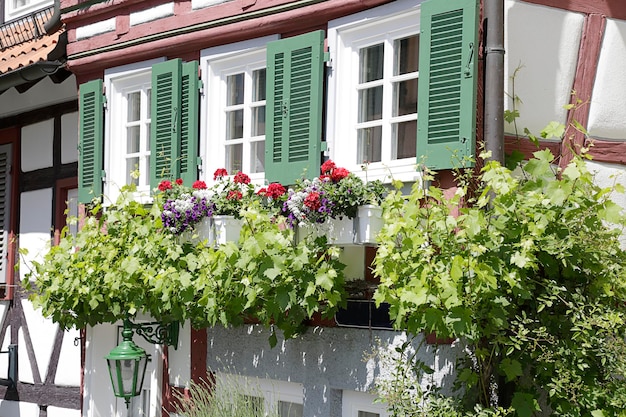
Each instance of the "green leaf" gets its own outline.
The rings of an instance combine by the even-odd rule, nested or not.
[[[605,417],[605,413],[601,410],[593,410],[591,413],[592,417]]]
[[[515,410],[519,417],[530,417],[536,412],[541,411],[538,402],[532,394],[519,392],[515,392],[512,400],[511,405]]]
[[[565,131],[565,125],[555,121],[551,121],[541,132],[541,136],[546,139],[555,138],[561,138]]]
[[[521,363],[519,361],[506,358],[501,361],[500,366],[500,370],[505,374],[507,383],[514,380],[514,379],[523,375]]]
[[[504,120],[509,124],[514,122],[516,118],[520,118],[520,112],[516,109],[512,110],[505,110],[504,113]]]

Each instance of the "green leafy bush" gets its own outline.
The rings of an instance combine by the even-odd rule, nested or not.
[[[150,208],[132,200],[132,193],[124,192],[114,206],[104,208],[96,203],[76,237],[64,235],[59,245],[52,247],[40,262],[35,262],[25,289],[31,290],[30,299],[43,313],[65,328],[110,323],[143,312],[164,323],[189,320],[197,328],[220,324],[224,326],[241,325],[247,320],[282,330],[286,337],[292,337],[304,330],[303,321],[316,313],[330,317],[345,300],[342,269],[338,259],[338,249],[324,245],[322,241],[296,244],[292,231],[256,202],[240,213],[245,222],[238,242],[229,242],[216,248],[182,242],[174,235],[163,229],[159,197]],[[277,337],[273,333],[270,342],[275,343]]]
[[[583,159],[577,157],[561,172],[555,171],[550,151],[538,151],[522,168],[518,176],[495,162],[488,162],[479,177],[480,187],[474,195],[467,186],[459,187],[452,198],[446,198],[441,189],[416,184],[408,197],[398,192],[391,193],[383,204],[385,225],[378,239],[380,244],[375,260],[375,272],[382,280],[374,296],[378,303],[387,302],[397,328],[416,334],[420,332],[435,333],[442,338],[458,338],[469,347],[468,361],[458,369],[457,380],[465,391],[465,410],[472,410],[475,405],[512,407],[520,417],[528,417],[540,412],[540,398],[545,397],[544,411],[560,416],[617,416],[626,408],[626,315],[626,256],[617,239],[626,223],[622,209],[610,199],[611,193],[624,191],[618,186],[610,189],[597,186]]]

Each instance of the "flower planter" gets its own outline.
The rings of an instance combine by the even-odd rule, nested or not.
[[[180,239],[181,243],[188,242],[195,245],[206,240],[206,244],[207,246],[212,244],[214,240],[214,230],[211,218],[206,217],[196,224],[192,230],[186,230],[180,235]]]
[[[224,244],[230,241],[238,242],[243,223],[243,219],[237,219],[233,216],[227,215],[214,215],[213,218],[214,240],[214,245]]]
[[[359,207],[357,217],[355,219],[344,217],[340,219],[330,219],[323,223],[299,225],[296,229],[296,241],[299,242],[307,237],[314,238],[326,235],[329,244],[340,246],[355,245],[376,245],[376,238],[383,225],[382,214],[382,208],[374,205],[365,205]]]
[[[376,245],[376,238],[383,225],[382,213],[382,209],[380,206],[370,205],[363,205],[358,208],[358,215],[355,220],[356,236],[356,242],[363,245]]]

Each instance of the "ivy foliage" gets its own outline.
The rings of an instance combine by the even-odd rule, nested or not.
[[[325,238],[294,243],[294,232],[272,217],[259,205],[254,205],[241,212],[244,222],[239,242],[229,242],[216,248],[182,242],[172,234],[163,231],[158,201],[148,207],[132,199],[132,192],[124,192],[115,204],[105,208],[98,204],[93,206],[81,229],[75,237],[65,231],[59,245],[53,247],[40,262],[34,262],[26,287],[35,306],[42,308],[43,313],[65,328],[111,323],[142,312],[164,323],[190,320],[195,328],[217,325],[234,326],[252,322],[283,330],[285,337],[293,337],[304,329],[303,322],[316,313],[331,317],[345,299],[342,265],[338,260],[338,250],[325,244]],[[270,342],[275,343],[276,337],[273,331]]]
[[[602,188],[595,184],[583,158],[578,156],[562,171],[555,170],[553,154],[540,150],[515,173],[493,161],[487,163],[478,178],[479,188],[472,193],[469,186],[460,186],[451,198],[437,187],[425,188],[416,183],[409,196],[393,191],[383,204],[385,225],[378,239],[380,243],[375,260],[375,271],[381,282],[375,294],[377,303],[388,302],[396,327],[414,334],[435,332],[439,338],[457,338],[467,345],[469,359],[457,371],[457,381],[464,389],[465,413],[477,406],[512,408],[521,417],[550,413],[561,416],[626,416],[626,311],[626,254],[620,246],[619,236],[624,230],[626,219],[620,207],[611,200],[611,192],[623,192],[622,187]]]

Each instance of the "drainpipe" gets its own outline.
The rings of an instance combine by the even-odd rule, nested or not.
[[[54,33],[60,29],[62,25],[61,19],[60,4],[60,0],[54,0],[54,9],[53,14],[49,20],[44,24],[44,29],[46,32],[46,34],[50,34]]]
[[[484,117],[484,133],[485,151],[491,151],[491,159],[504,164],[504,52],[504,0],[483,0],[484,14],[486,22],[485,63],[485,90]]]

